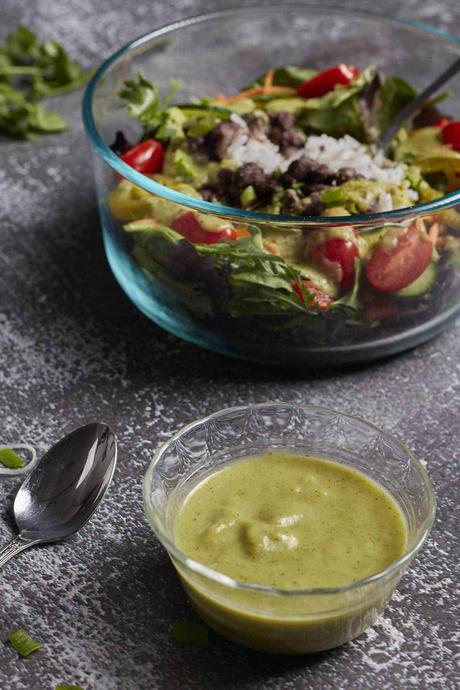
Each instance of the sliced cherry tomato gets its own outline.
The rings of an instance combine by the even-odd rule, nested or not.
[[[444,144],[450,144],[455,151],[460,151],[460,121],[453,121],[455,122],[450,122],[443,128],[441,133]]]
[[[232,241],[236,239],[236,234],[234,230],[229,228],[219,232],[212,232],[205,230],[194,213],[190,211],[182,214],[176,218],[171,223],[171,227],[177,232],[193,243],[204,244],[213,244],[222,241]]]
[[[414,227],[410,226],[405,233],[396,238],[394,246],[387,247],[384,240],[378,244],[367,264],[366,271],[367,278],[371,286],[379,292],[395,292],[402,289],[417,279],[427,267],[431,259],[432,253],[432,242]]]
[[[314,285],[310,280],[307,279],[302,281],[303,284],[312,296],[307,305],[310,309],[315,309],[319,311],[327,311],[330,307],[333,299],[327,295]],[[304,294],[302,292],[301,288],[297,282],[292,286],[293,287],[301,302],[305,304]]]
[[[351,286],[353,282],[355,273],[354,261],[358,254],[357,246],[351,241],[338,238],[332,238],[315,247],[311,253],[311,259],[325,270],[331,277],[337,281],[342,288],[347,288]]]
[[[121,158],[124,162],[132,167],[139,172],[145,174],[151,174],[161,172],[164,160],[164,148],[161,143],[153,139],[148,139],[141,142],[124,153]]]
[[[433,125],[435,127],[442,129],[448,125],[451,121],[448,118],[442,117],[436,120]]]
[[[359,69],[353,66],[344,64],[339,64],[319,73],[312,78],[306,81],[298,87],[297,92],[301,97],[308,98],[315,98],[320,97],[333,90],[336,85],[348,85],[359,73]]]

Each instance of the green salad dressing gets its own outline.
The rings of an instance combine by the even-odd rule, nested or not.
[[[396,503],[384,489],[365,475],[332,461],[274,451],[261,456],[244,458],[225,466],[204,479],[187,495],[178,512],[175,521],[175,539],[177,546],[192,558],[218,571],[241,581],[288,589],[340,586],[381,571],[402,556],[406,545],[406,527],[404,519]]]

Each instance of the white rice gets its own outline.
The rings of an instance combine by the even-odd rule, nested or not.
[[[283,167],[287,159],[283,157],[278,146],[273,143],[262,133],[251,133],[246,127],[240,129],[236,134],[227,150],[226,157],[235,161],[240,165],[253,162],[259,164],[267,173],[271,173],[278,168],[284,170],[288,167]]]
[[[242,127],[236,135],[227,150],[227,157],[235,161],[240,165],[251,162],[259,164],[267,173],[271,173],[277,168],[284,172],[291,163],[304,155],[320,163],[328,166],[331,170],[336,171],[343,167],[352,167],[362,176],[366,179],[400,185],[405,178],[406,166],[392,163],[386,159],[381,151],[373,151],[367,146],[362,144],[349,135],[336,139],[325,134],[309,136],[302,148],[297,150],[289,157],[284,157],[281,153],[279,147],[270,141],[264,133],[251,133],[247,126]],[[238,118],[237,124],[241,125],[242,118]],[[386,205],[383,199],[381,205]]]
[[[391,195],[387,192],[381,192],[377,200],[375,211],[378,212],[384,212],[393,210],[393,201]]]

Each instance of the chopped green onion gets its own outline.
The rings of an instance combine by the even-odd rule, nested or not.
[[[197,623],[178,620],[173,620],[173,637],[175,641],[202,647],[208,646],[209,640],[208,628],[204,625]]]
[[[240,196],[241,205],[245,208],[251,205],[257,198],[254,188],[251,184],[250,186],[245,187]]]
[[[10,448],[0,448],[0,464],[9,469],[16,469],[24,467],[27,463],[21,458]]]
[[[82,690],[84,689],[79,686],[65,683],[60,683],[60,684],[56,686],[55,690]]]
[[[324,192],[321,197],[321,201],[327,206],[342,206],[346,203],[347,199],[346,195],[342,189],[339,187],[330,189]]]
[[[23,630],[17,630],[9,635],[7,640],[18,653],[22,657],[27,657],[34,652],[42,648],[42,644],[34,640]]]
[[[192,159],[186,152],[178,149],[173,153],[173,170],[175,175],[189,180],[191,179],[193,180],[197,173],[197,171]]]

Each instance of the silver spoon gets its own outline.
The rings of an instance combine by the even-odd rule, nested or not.
[[[386,152],[393,138],[406,121],[413,117],[432,96],[449,80],[460,71],[460,57],[454,63],[439,76],[417,96],[414,100],[409,103],[400,111],[386,131],[375,142],[376,146]]]
[[[36,544],[60,541],[76,533],[89,519],[101,501],[111,481],[115,469],[117,452],[115,435],[105,424],[93,423],[77,429],[61,440],[45,454],[19,489],[14,502],[14,514],[19,533],[0,553],[0,567],[16,554]]]

